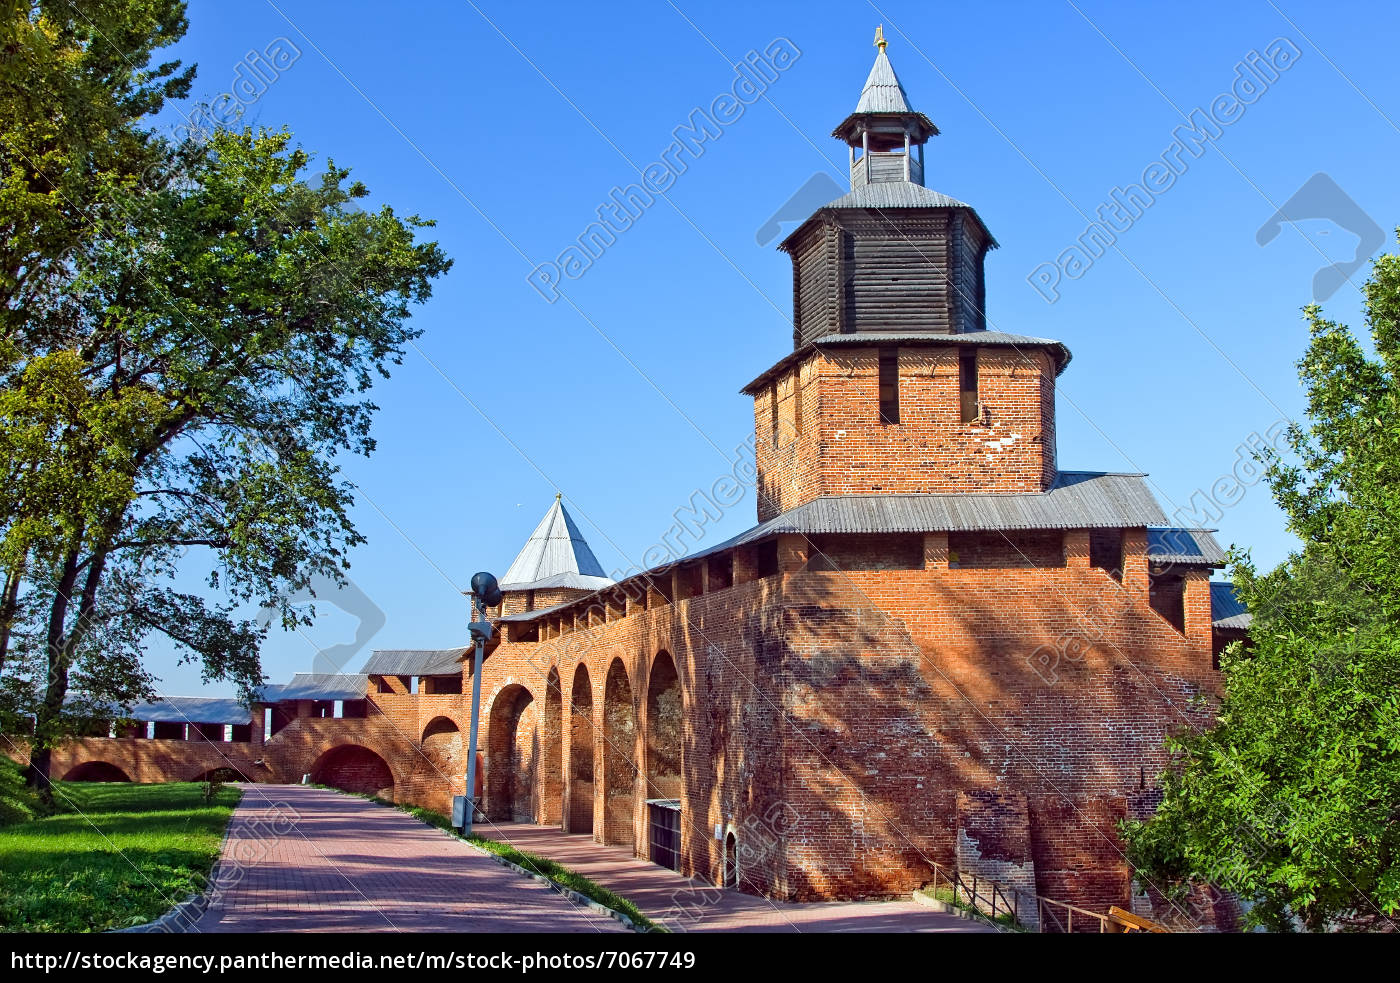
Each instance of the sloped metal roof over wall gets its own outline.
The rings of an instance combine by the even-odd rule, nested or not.
[[[1215,628],[1246,630],[1251,626],[1252,618],[1246,606],[1239,600],[1231,583],[1225,582],[1212,582],[1210,586],[1213,624]]]
[[[1169,527],[1167,528],[1148,528],[1148,552],[1150,560],[1156,564],[1173,564],[1223,566],[1226,561],[1226,553],[1211,534],[1212,530]]]
[[[405,676],[456,675],[462,672],[462,657],[472,650],[466,646],[441,650],[375,650],[362,668],[362,672],[368,675],[401,675]]]
[[[963,532],[1166,526],[1166,517],[1141,475],[1092,472],[1060,472],[1051,488],[1041,493],[1013,494],[968,494],[848,495],[824,497],[796,507],[733,538],[677,561],[683,563],[783,534],[907,534],[929,532]],[[576,602],[567,602],[553,607],[502,617],[501,621],[530,621]]]
[[[251,720],[251,710],[235,699],[188,697],[168,697],[133,706],[127,717],[141,722],[224,724],[248,724]]]
[[[363,699],[366,695],[368,676],[364,674],[323,674],[297,673],[287,684],[275,684],[264,687],[260,694],[260,701],[269,703],[286,700],[311,700],[326,701]]]

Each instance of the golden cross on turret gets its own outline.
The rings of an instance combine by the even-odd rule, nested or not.
[[[883,51],[888,43],[883,34],[883,25],[879,25],[877,28],[874,44],[875,46]]]

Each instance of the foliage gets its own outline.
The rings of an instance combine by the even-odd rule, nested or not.
[[[1378,258],[1365,289],[1368,327],[1376,350],[1372,357],[1347,327],[1325,318],[1315,304],[1305,309],[1312,340],[1299,366],[1307,397],[1307,425],[1290,430],[1290,458],[1271,457],[1267,481],[1302,547],[1275,570],[1260,573],[1245,554],[1234,554],[1230,573],[1253,617],[1250,647],[1235,647],[1222,658],[1224,693],[1217,726],[1207,733],[1174,739],[1179,764],[1163,778],[1164,800],[1153,819],[1124,827],[1131,859],[1142,875],[1155,884],[1213,883],[1252,902],[1251,919],[1273,930],[1395,930],[1400,910],[1400,530],[1394,520],[1400,513],[1400,255]]]
[[[193,783],[150,785],[60,782],[55,784],[54,815],[0,829],[0,894],[6,901],[0,908],[0,931],[99,931],[144,923],[155,919],[193,893],[201,891],[220,852],[224,830],[241,792],[225,787],[212,803],[204,803],[199,786]]]
[[[11,153],[0,160],[0,217],[16,234],[13,257],[0,250],[0,293],[8,300],[0,343],[0,475],[11,492],[0,505],[0,726],[34,725],[33,781],[43,789],[49,749],[88,716],[103,718],[153,692],[141,659],[148,636],[162,633],[212,680],[232,680],[248,698],[262,681],[257,653],[266,629],[235,614],[243,603],[272,604],[286,627],[311,621],[289,598],[318,578],[342,581],[348,550],[363,540],[349,519],[352,487],[340,477],[336,454],[372,452],[370,387],[398,362],[417,332],[406,324],[411,307],[428,299],[431,282],[451,266],[435,243],[417,241],[429,221],[356,205],[369,191],[331,161],[318,171],[286,131],[219,131],[175,143],[141,128],[143,119],[188,88],[190,75],[173,62],[147,68],[150,54],[184,33],[184,5],[163,0],[90,0],[19,7],[4,24],[19,61],[38,66],[20,86],[8,66],[0,81],[0,130]],[[221,601],[170,583],[197,563]],[[71,105],[73,112],[45,125],[46,107]],[[53,167],[77,182],[48,180]]]
[[[6,756],[0,756],[0,828],[31,820],[40,813],[40,805],[34,790],[25,784],[22,772],[18,765]]]
[[[13,0],[0,9],[0,210],[6,235],[0,237],[0,336],[13,339],[17,333],[33,334],[47,319],[32,317],[36,309],[58,313],[66,308],[74,254],[119,211],[119,198],[134,195],[159,170],[168,150],[141,122],[159,111],[167,100],[186,96],[194,74],[175,60],[151,65],[153,54],[177,41],[186,31],[185,4],[176,0]]]

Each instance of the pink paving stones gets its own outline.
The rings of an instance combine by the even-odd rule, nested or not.
[[[465,844],[394,809],[340,793],[308,786],[243,785],[244,795],[231,820],[212,890],[213,902],[194,928],[200,932],[559,932],[586,933],[626,931],[618,922],[504,867]]]
[[[510,823],[506,824],[478,824],[476,831],[536,855],[552,859],[633,902],[646,916],[674,932],[996,932],[1000,929],[908,901],[783,903],[714,887],[632,856],[630,848],[595,844],[588,836],[563,834],[559,828]]]

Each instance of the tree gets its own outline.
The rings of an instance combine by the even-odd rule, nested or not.
[[[186,30],[185,3],[172,0],[7,0],[0,12],[0,231],[0,335],[31,334],[48,319],[31,319],[33,309],[61,307],[72,276],[71,256],[108,218],[119,197],[132,197],[167,157],[168,147],[142,121],[159,111],[167,100],[186,96],[195,71],[173,60],[151,67],[153,53],[179,40]]]
[[[419,333],[407,325],[410,307],[429,298],[432,281],[451,265],[435,243],[416,240],[429,221],[357,207],[368,191],[331,161],[318,174],[287,132],[217,131],[204,142],[142,139],[144,178],[106,181],[101,200],[66,204],[92,220],[49,264],[47,278],[63,288],[46,292],[25,286],[0,353],[9,369],[0,398],[7,436],[0,440],[0,474],[15,478],[0,518],[0,558],[7,580],[0,601],[14,626],[14,656],[3,665],[10,712],[34,718],[29,780],[47,790],[50,751],[83,713],[130,702],[150,690],[140,659],[145,639],[160,632],[202,664],[205,679],[232,679],[248,697],[262,681],[257,654],[264,630],[235,614],[240,601],[280,604],[284,626],[309,619],[283,600],[318,576],[341,580],[347,550],[363,540],[347,516],[353,498],[334,461],[337,452],[371,453],[369,390]],[[177,569],[207,558],[210,586],[224,588],[233,600],[220,605],[170,586]],[[26,199],[4,215],[17,227],[45,221],[45,209]]]
[[[1378,258],[1365,288],[1367,320],[1376,354],[1372,358],[1348,327],[1324,318],[1316,304],[1304,309],[1312,340],[1298,367],[1307,395],[1307,424],[1289,430],[1289,458],[1269,457],[1268,484],[1302,546],[1277,568],[1261,574],[1244,554],[1232,555],[1231,578],[1253,617],[1250,648],[1237,645],[1222,657],[1223,693],[1218,725],[1206,733],[1175,738],[1176,764],[1163,778],[1163,801],[1151,820],[1124,825],[1130,859],[1145,879],[1161,885],[1216,884],[1252,903],[1251,919],[1274,930],[1395,929],[1400,918],[1400,529],[1395,520],[1400,514],[1400,255]]]

